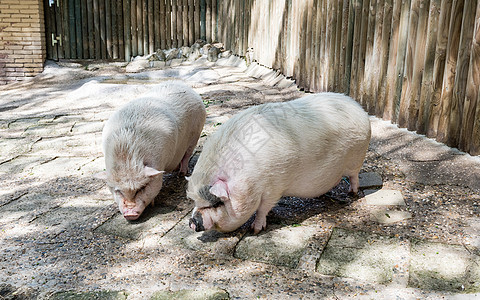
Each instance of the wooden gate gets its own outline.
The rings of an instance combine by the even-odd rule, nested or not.
[[[54,60],[63,59],[91,59],[114,60],[128,60],[133,56],[150,54],[157,50],[192,45],[197,39],[201,39],[212,42],[217,40],[217,0],[44,0],[47,42],[47,57]]]

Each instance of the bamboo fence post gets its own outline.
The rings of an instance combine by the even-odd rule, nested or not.
[[[118,49],[118,53],[119,57],[117,58],[125,60],[125,46],[126,40],[124,40],[124,21],[125,23],[123,12],[124,8],[123,4],[123,0],[116,0],[117,10],[116,8],[117,16],[117,23]]]
[[[182,14],[183,26],[182,24],[183,30],[183,45],[186,46],[190,46],[189,39],[189,32],[188,13],[188,0],[183,0]]]
[[[363,0],[362,7],[360,27],[361,28],[359,34],[358,60],[356,61],[357,67],[357,82],[355,83],[356,95],[356,99],[360,104],[363,96],[361,93],[363,90],[362,85],[363,87],[365,64],[365,57],[366,51],[367,37],[369,14],[369,0]],[[370,1],[376,1],[372,0]]]
[[[439,24],[438,21],[440,12],[441,0],[431,0],[430,5],[427,30],[426,39],[424,68],[423,75],[422,84],[420,92],[419,107],[416,129],[418,133],[423,134],[427,132],[427,123],[429,112],[431,98],[433,97],[433,74],[435,62],[435,58],[437,35],[437,28]]]
[[[455,76],[458,54],[461,31],[462,17],[464,4],[464,0],[454,0],[452,8],[452,13],[450,21],[445,67],[441,97],[442,108],[438,125],[437,140],[444,143],[448,142],[448,127],[450,116],[450,111],[452,107],[452,100],[455,81]]]
[[[350,95],[350,79],[352,75],[352,69],[353,47],[354,31],[355,13],[355,9],[354,0],[346,0],[349,2],[348,9],[349,10],[348,15],[348,22],[345,51],[345,63],[344,82],[344,86],[345,94]]]
[[[479,94],[480,82],[480,1],[477,1],[476,15],[473,38],[472,44],[470,49],[471,51],[465,98],[462,120],[462,125],[459,140],[459,149],[470,152],[471,154],[476,155],[480,154],[480,122],[478,121],[480,117],[480,106],[478,101],[480,93]]]
[[[393,4],[391,34],[389,52],[388,67],[386,79],[385,90],[385,95],[383,115],[383,119],[391,120],[393,117],[393,104],[396,76],[395,72],[397,63],[402,63],[397,61],[397,55],[399,43],[399,37],[400,21],[402,1],[394,1]]]
[[[173,23],[172,16],[172,7],[171,2],[172,1],[168,0],[166,1],[165,12],[165,21],[166,33],[165,37],[166,41],[166,46],[168,49],[172,48],[173,39],[172,30],[172,21]]]
[[[401,14],[400,18],[399,31],[399,41],[397,55],[397,62],[395,74],[395,87],[393,97],[393,115],[392,119],[394,123],[397,121],[400,102],[402,101],[401,96],[403,80],[404,72],[406,50],[407,42],[409,13],[411,1],[407,0],[402,2]]]
[[[369,1],[367,0],[351,0],[354,1],[354,21],[353,30],[354,28],[353,34],[352,53],[352,57],[350,83],[350,96],[355,99],[357,98],[357,94],[358,76],[357,72],[358,68],[358,64],[360,51],[359,52],[360,44],[361,29],[362,17],[362,13],[363,1]]]
[[[195,31],[194,14],[195,8],[194,4],[194,0],[188,0],[188,36],[189,46],[193,45],[195,42]]]
[[[378,88],[385,71],[386,70],[384,66],[387,58],[387,53],[383,52],[383,39],[386,31],[390,28],[384,25],[385,5],[386,7],[385,0],[378,0],[375,15],[375,26],[373,40],[373,49],[369,64],[369,71],[370,75],[366,87],[366,93],[368,93],[367,102],[367,107],[370,114],[375,114],[376,112],[378,101]]]
[[[176,32],[177,46],[179,48],[183,46],[184,46],[183,39],[183,25],[182,18],[183,14],[182,9],[182,0],[177,0],[176,2],[177,14],[176,16],[177,20],[176,24],[177,24]]]
[[[95,58],[95,52],[94,35],[94,31],[93,10],[93,0],[87,0],[86,7],[87,20],[88,36],[88,48],[89,58]]]
[[[124,45],[125,49],[124,51],[125,59],[128,63],[131,59],[132,53],[132,49],[131,24],[131,0],[123,0],[124,14],[124,31],[123,29],[124,37]]]
[[[161,46],[161,38],[160,13],[161,10],[160,5],[161,0],[154,0],[153,8],[154,12],[153,15],[154,21],[153,19],[154,27],[154,51],[160,50]]]
[[[341,66],[340,59],[342,56],[342,40],[343,32],[342,30],[343,26],[343,22],[342,18],[343,14],[343,1],[335,1],[336,6],[336,23],[335,21],[336,27],[335,50],[335,60],[334,79],[334,83],[333,81],[334,86],[333,90],[336,92],[340,92],[340,82],[339,78],[341,77]]]
[[[171,36],[172,40],[172,44],[171,47],[176,48],[178,47],[177,32],[177,1],[181,1],[179,0],[172,0],[171,9],[171,32],[172,32]]]
[[[416,100],[413,99],[415,91],[413,89],[414,60],[416,55],[415,50],[420,51],[424,49],[424,47],[417,47],[417,30],[419,26],[419,13],[422,0],[412,0],[410,9],[406,51],[405,58],[402,90],[400,100],[397,122],[400,127],[408,127],[409,111],[409,105],[415,105],[410,103]]]
[[[465,94],[467,82],[472,40],[473,30],[475,23],[475,16],[476,0],[465,0],[464,5],[460,39],[458,47],[458,55],[456,67],[453,92],[451,100],[450,118],[447,128],[447,144],[454,147],[458,147],[463,115]]]
[[[81,21],[82,41],[82,47],[83,57],[85,58],[89,58],[88,37],[88,26],[87,5],[87,1],[83,0],[85,1],[81,1]]]
[[[155,39],[154,18],[154,5],[153,0],[148,0],[147,8],[148,28],[148,54],[154,53],[155,49]]]
[[[442,0],[441,4],[438,27],[437,30],[437,40],[434,66],[433,73],[433,86],[432,97],[430,102],[427,130],[427,137],[436,137],[441,110],[441,103],[440,101],[444,70],[445,70],[446,49],[447,49],[449,27],[452,3],[452,0]]]
[[[369,111],[371,112],[371,102],[373,101],[372,88],[372,82],[375,68],[371,65],[374,63],[374,49],[376,30],[376,26],[377,16],[382,17],[383,12],[381,13],[377,13],[377,0],[371,0],[369,6],[368,15],[367,32],[366,36],[365,57],[364,70],[363,75],[363,79],[360,83],[360,95],[359,97],[363,106]]]

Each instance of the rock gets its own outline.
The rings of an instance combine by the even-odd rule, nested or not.
[[[365,190],[364,192],[367,205],[375,205],[379,206],[392,205],[399,205],[404,206],[406,205],[401,192],[396,190],[380,189],[382,190]]]
[[[129,63],[126,67],[126,72],[129,73],[137,73],[143,71],[149,67],[150,67],[150,63],[149,60],[144,57],[136,57],[134,60]]]
[[[230,299],[228,292],[222,289],[216,288],[207,288],[208,289],[185,290],[187,289],[176,291],[162,291],[154,293],[150,300],[174,300],[172,299],[179,300],[226,300]]]
[[[335,228],[327,245],[323,252],[317,265],[317,272],[326,275],[354,278],[364,281],[375,283],[385,283],[392,282],[395,266],[400,265],[409,254],[409,249],[407,244],[402,242],[395,238],[381,236],[364,232],[347,230]]]
[[[290,226],[277,228],[255,236],[247,236],[238,244],[235,253],[235,257],[250,260],[264,262],[276,265],[286,266],[292,268],[296,268],[307,244],[316,232],[315,226],[305,226]]]
[[[408,219],[412,218],[412,214],[409,212],[401,211],[389,210],[385,210],[381,209],[383,210],[379,210],[372,212],[372,220],[382,224],[390,224],[402,221]]]
[[[50,300],[86,300],[92,299],[115,300],[126,300],[128,295],[122,291],[104,291],[82,292],[69,291],[67,292],[58,292],[54,294],[50,297],[47,298]]]
[[[218,60],[218,56],[221,51],[220,48],[219,48],[212,46],[208,51],[207,57],[208,61],[215,62]]]
[[[373,188],[382,187],[383,185],[383,181],[381,175],[375,172],[366,172],[364,173],[360,173],[359,176],[359,184],[360,188],[364,189],[365,188]]]

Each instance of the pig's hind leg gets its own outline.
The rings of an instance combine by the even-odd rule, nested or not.
[[[188,164],[191,157],[194,151],[196,145],[190,145],[187,149],[180,163],[179,169],[180,173],[184,175],[188,173]]]

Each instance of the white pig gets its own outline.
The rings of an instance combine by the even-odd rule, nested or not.
[[[222,232],[232,231],[243,225],[256,211],[256,216],[252,226],[255,234],[266,227],[266,216],[282,196],[292,196],[310,198],[322,195],[337,185],[344,175],[350,179],[350,191],[356,193],[359,185],[358,174],[362,166],[370,140],[371,132],[369,118],[360,105],[348,96],[334,93],[322,93],[309,95],[299,99],[282,103],[272,103],[252,107],[234,116],[220,127],[205,143],[202,152],[188,181],[187,196],[195,201],[195,206],[189,226],[196,231],[200,231],[213,229]]]
[[[153,203],[162,186],[164,172],[171,172],[177,169],[184,174],[188,172],[188,163],[202,131],[206,116],[206,111],[200,96],[184,83],[177,81],[169,81],[152,87],[149,91],[137,99],[133,100],[112,115],[105,124],[102,134],[103,152],[105,157],[106,171],[97,174],[98,178],[105,179],[122,214],[128,220],[134,220],[138,218],[148,204]]]

